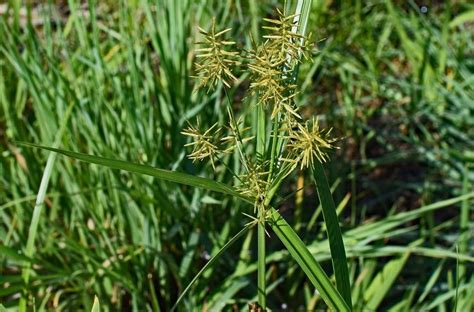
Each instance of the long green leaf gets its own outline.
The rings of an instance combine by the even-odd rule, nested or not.
[[[230,195],[251,203],[252,201],[238,192],[232,187],[225,184],[201,177],[199,177],[184,173],[151,167],[151,166],[125,161],[107,158],[64,150],[30,143],[21,142],[19,144],[43,149],[51,151],[86,162],[105,166],[114,169],[124,170],[129,172],[152,176],[160,179],[185,185],[193,186]]]
[[[333,285],[328,277],[320,265],[309,251],[303,242],[294,231],[291,227],[275,209],[271,207],[271,215],[269,224],[293,257],[319,292],[322,298],[329,307],[335,311],[352,311],[338,291]]]
[[[474,21],[474,10],[471,10],[464,12],[455,17],[449,24],[450,29],[451,28],[454,28],[461,25],[461,24],[468,23]]]
[[[100,312],[101,310],[99,300],[96,295],[94,298],[94,300],[93,305],[91,309],[91,312]]]
[[[410,254],[410,249],[408,249],[406,253],[399,258],[394,259],[387,263],[379,273],[375,277],[368,288],[364,294],[365,306],[368,309],[372,311],[376,311],[384,298],[390,290],[392,286],[396,279],[399,275],[406,263]],[[418,240],[411,244],[410,247],[413,247],[420,244],[423,240]]]
[[[20,254],[15,250],[9,247],[4,245],[0,245],[0,255],[3,257],[17,261],[21,261],[25,263],[34,263],[35,261],[30,257]]]
[[[175,304],[172,308],[171,311],[175,310],[175,309],[187,293],[188,293],[192,286],[197,280],[205,271],[208,268],[231,246],[234,243],[244,234],[245,234],[252,225],[250,224],[246,226],[233,237],[214,255],[212,257],[204,266],[194,277],[186,287],[181,294]]]
[[[40,186],[37,195],[35,205],[33,210],[33,214],[28,233],[28,238],[26,244],[25,255],[28,257],[32,257],[34,253],[35,249],[34,245],[36,238],[43,205],[48,186],[51,176],[56,157],[56,153],[50,153],[42,176]],[[63,136],[66,130],[66,126],[73,110],[75,102],[71,102],[67,109],[55,138],[53,146],[58,147]],[[30,263],[26,261],[22,272],[22,276],[26,285],[28,284],[31,270]],[[19,304],[19,311],[26,311],[27,304],[24,296],[21,296]]]
[[[313,167],[313,177],[315,182],[318,195],[322,209],[331,253],[331,258],[336,279],[337,288],[348,305],[352,307],[351,298],[351,291],[347,261],[343,240],[335,205],[322,163],[316,162]]]

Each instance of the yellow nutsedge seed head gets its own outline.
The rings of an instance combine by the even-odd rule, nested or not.
[[[329,158],[327,150],[337,148],[332,144],[338,139],[331,138],[330,135],[331,129],[326,130],[319,127],[319,122],[318,118],[314,118],[304,124],[295,121],[293,124],[289,125],[288,134],[287,139],[288,137],[289,142],[287,146],[289,153],[288,159],[292,159],[299,163],[301,169],[308,167],[314,163],[315,159],[322,163],[326,162]]]
[[[284,97],[283,95],[286,89],[282,78],[284,75],[282,68],[283,61],[279,58],[275,58],[273,52],[267,49],[268,48],[266,44],[262,44],[261,46],[255,48],[251,53],[251,58],[252,60],[248,67],[252,77],[252,81],[250,85],[250,89],[252,93],[257,94],[258,92],[258,105],[266,106],[270,103],[280,102]]]
[[[223,40],[220,37],[231,30],[230,28],[217,32],[216,31],[216,22],[214,17],[210,31],[199,28],[200,33],[204,36],[203,40],[196,43],[203,46],[202,48],[196,50],[197,55],[196,56],[197,62],[195,63],[197,75],[193,77],[200,80],[198,88],[206,87],[209,91],[213,89],[221,82],[227,87],[230,87],[230,82],[238,80],[231,71],[231,67],[241,63],[236,59],[239,53],[234,51],[228,51],[223,48],[235,45],[235,42]]]
[[[298,14],[288,15],[287,16],[285,11],[281,11],[277,8],[277,16],[274,20],[266,18],[263,20],[270,24],[262,27],[270,33],[262,37],[268,40],[269,44],[268,45],[274,56],[279,58],[285,62],[285,67],[290,71],[295,65],[295,64],[300,62],[303,57],[308,60],[309,38],[297,33],[296,21],[298,17]]]
[[[272,106],[271,118],[273,119],[279,114],[290,115],[294,118],[301,119],[293,100],[295,86],[292,83],[293,76],[292,73],[296,64],[300,62],[302,57],[307,58],[306,48],[307,38],[297,33],[297,29],[294,21],[297,15],[287,15],[278,9],[276,19],[263,19],[269,24],[262,27],[270,33],[264,36],[266,41],[258,46],[252,41],[254,47],[250,54],[250,62],[248,68],[251,74],[251,80],[250,89],[252,93],[258,95],[258,99],[257,104],[265,107]]]
[[[253,163],[247,164],[248,169],[247,173],[240,176],[239,179],[242,183],[238,188],[238,189],[242,195],[250,197],[254,200],[254,213],[258,209],[262,208],[265,200],[267,184],[267,177],[269,172],[264,170],[266,163],[257,165]]]
[[[194,140],[184,146],[192,146],[193,148],[192,152],[188,154],[188,158],[193,160],[193,162],[199,160],[201,161],[207,158],[211,161],[211,164],[215,171],[215,159],[217,155],[222,151],[218,148],[219,138],[218,139],[221,129],[217,123],[203,133],[199,129],[199,119],[198,124],[196,128],[190,124],[189,124],[188,128],[180,132],[184,135],[191,137]]]

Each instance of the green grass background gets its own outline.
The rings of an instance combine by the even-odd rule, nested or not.
[[[250,48],[248,32],[259,38],[262,18],[272,16],[278,1],[213,1],[183,0],[80,2],[72,0],[21,8],[17,1],[9,1],[9,10],[0,19],[0,303],[14,311],[24,290],[30,310],[90,310],[96,294],[103,310],[168,311],[186,285],[214,253],[250,220],[240,213],[251,211],[251,207],[230,197],[58,157],[54,162],[31,258],[25,255],[34,204],[49,153],[18,145],[19,140],[146,164],[212,178],[230,184],[233,178],[222,169],[213,174],[208,165],[187,161],[182,129],[199,114],[203,126],[227,119],[222,90],[207,94],[193,91],[193,44],[197,39],[197,24],[206,28],[215,15],[220,28],[232,27],[231,37],[242,47]],[[472,214],[474,146],[474,8],[468,1],[344,1],[314,0],[308,27],[318,45],[312,63],[301,65],[298,84],[303,88],[297,99],[304,117],[316,114],[342,138],[326,169],[340,216],[350,267],[354,310],[433,311],[471,311],[474,307],[474,255]],[[184,310],[247,310],[247,304],[256,301],[256,230],[244,237],[201,277],[180,308]],[[309,281],[277,240],[270,240],[268,244],[267,301],[269,308],[295,310],[326,308]],[[284,187],[282,197],[295,191],[298,177],[304,186],[304,196],[291,196],[280,204],[280,211],[297,230],[318,260],[331,272],[330,254],[320,211],[310,175],[302,173],[292,177]],[[248,83],[242,80],[233,90],[235,110],[246,116],[247,125],[255,125],[257,118],[248,112],[251,101],[242,99]],[[23,282],[22,268],[27,262],[33,267],[28,285]],[[231,155],[225,160],[231,168],[238,170],[237,158]]]

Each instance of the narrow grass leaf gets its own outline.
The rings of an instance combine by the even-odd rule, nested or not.
[[[327,305],[334,311],[352,311],[336,288],[332,284],[329,278],[302,241],[287,222],[283,218],[273,207],[271,210],[271,219],[268,223],[279,238],[288,250],[291,255],[296,261],[316,288]]]
[[[99,300],[96,295],[94,298],[94,302],[92,307],[91,312],[99,312],[101,311],[100,306]]]
[[[461,25],[461,24],[468,23],[472,21],[474,21],[474,10],[471,10],[460,14],[453,19],[449,24],[449,25],[450,28],[454,28]]]
[[[266,246],[265,241],[266,237],[265,236],[265,223],[259,222],[258,223],[258,279],[257,284],[258,282],[258,301],[261,308],[265,311],[266,309],[266,259],[265,250]]]
[[[390,261],[383,267],[382,271],[377,274],[368,288],[365,293],[364,296],[365,301],[367,302],[365,306],[368,309],[372,311],[376,311],[384,298],[390,290],[392,286],[396,279],[399,275],[406,263],[410,254],[410,249],[404,255],[399,258]],[[413,246],[419,244],[422,240],[419,240],[410,245]]]
[[[21,145],[34,147],[52,151],[76,159],[86,162],[105,166],[114,169],[124,170],[129,172],[151,176],[164,180],[190,186],[198,187],[213,191],[222,193],[236,197],[248,202],[252,204],[252,201],[238,192],[232,187],[222,183],[205,178],[194,176],[189,174],[156,168],[149,166],[126,161],[118,160],[80,153],[29,143],[21,142]]]
[[[347,261],[344,244],[334,201],[333,200],[330,188],[322,165],[320,162],[316,162],[313,167],[313,177],[315,182],[318,195],[322,209],[324,219],[331,253],[331,258],[336,279],[336,284],[339,291],[348,305],[352,307],[351,298],[351,291]]]
[[[39,189],[37,195],[35,205],[33,210],[33,214],[28,233],[28,238],[26,244],[25,256],[32,257],[34,253],[34,245],[36,238],[43,205],[53,167],[56,157],[56,153],[53,152],[49,154],[46,166],[43,173]],[[53,146],[58,147],[65,131],[67,123],[71,115],[75,102],[71,102],[68,107],[54,141]],[[26,284],[28,284],[31,270],[29,262],[25,262],[22,276]],[[19,303],[19,311],[26,311],[26,299],[22,297]]]
[[[26,263],[31,263],[35,261],[31,258],[24,255],[20,254],[16,251],[13,249],[9,247],[4,245],[0,245],[0,253],[3,257],[18,261],[22,261]]]
[[[250,224],[246,226],[233,237],[220,249],[217,252],[204,266],[194,277],[186,287],[181,294],[172,308],[171,311],[174,311],[178,305],[189,291],[193,285],[198,279],[219,257],[234,243],[244,234],[245,234],[252,225],[251,226]]]

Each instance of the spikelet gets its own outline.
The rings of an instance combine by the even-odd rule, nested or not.
[[[240,176],[239,180],[243,183],[238,187],[238,189],[242,195],[250,197],[254,200],[254,213],[259,209],[263,208],[267,186],[267,177],[269,172],[264,170],[266,163],[261,164],[247,163],[248,172]]]
[[[272,106],[272,111],[271,118],[274,119],[279,113],[292,115],[296,118],[301,118],[297,112],[293,99],[296,87],[292,82],[293,80],[292,73],[296,65],[301,61],[301,57],[307,57],[309,47],[307,38],[297,33],[293,21],[297,15],[287,16],[279,10],[277,10],[278,15],[276,19],[264,19],[269,25],[262,27],[270,33],[263,37],[267,40],[258,47],[253,40],[253,51],[250,52],[250,64],[247,66],[251,74],[251,81],[250,88],[253,94],[258,94],[258,105],[262,105],[265,107]]]
[[[223,40],[222,36],[231,30],[230,28],[217,32],[216,31],[216,23],[215,18],[213,18],[210,31],[207,31],[199,27],[199,31],[204,37],[203,41],[195,43],[204,47],[196,50],[197,54],[196,56],[197,62],[195,63],[197,75],[194,77],[200,80],[198,88],[207,88],[208,91],[215,89],[219,82],[222,82],[226,87],[230,87],[230,83],[237,80],[237,79],[232,72],[232,67],[239,64],[237,57],[239,53],[235,51],[229,51],[228,49],[235,44],[235,42]]]
[[[298,34],[294,21],[299,16],[295,15],[286,15],[285,11],[282,12],[277,8],[277,19],[270,19],[266,18],[263,20],[270,24],[262,27],[270,32],[268,35],[262,36],[269,40],[269,48],[270,48],[274,57],[283,61],[285,66],[285,71],[293,71],[295,64],[301,62],[302,57],[308,58],[308,52],[310,45],[309,38]]]
[[[250,89],[253,94],[258,94],[258,104],[266,107],[271,103],[275,103],[280,101],[283,99],[285,90],[284,84],[281,80],[283,75],[282,66],[284,60],[275,58],[271,51],[268,48],[266,43],[254,48],[254,49],[251,53],[251,63],[247,66],[251,74],[251,80]]]
[[[215,160],[218,155],[221,151],[218,146],[221,129],[217,123],[204,132],[199,131],[199,119],[197,122],[197,128],[189,124],[187,129],[183,130],[181,133],[192,138],[193,140],[191,143],[185,144],[186,147],[191,146],[193,147],[192,153],[188,154],[188,158],[193,160],[193,162],[199,160],[201,161],[209,157],[209,159],[214,170],[215,170]]]
[[[314,163],[315,159],[322,163],[326,162],[329,158],[327,152],[328,150],[336,148],[333,144],[338,139],[331,138],[330,135],[332,129],[320,129],[318,118],[313,118],[310,120],[303,124],[296,121],[288,131],[288,137],[287,135],[288,142],[287,146],[289,153],[288,157],[283,160],[295,163],[299,163],[301,169],[309,167]]]

